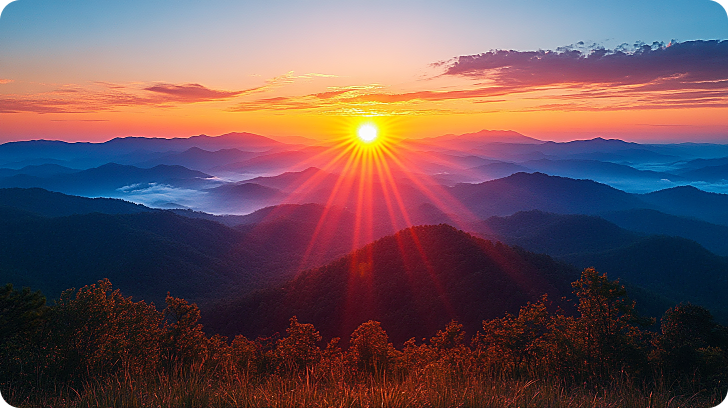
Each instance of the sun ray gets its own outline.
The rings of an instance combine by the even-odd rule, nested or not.
[[[467,228],[467,224],[462,220],[473,220],[478,219],[470,211],[457,200],[452,197],[447,191],[440,187],[435,183],[430,183],[430,185],[437,189],[437,194],[431,191],[419,177],[417,173],[410,170],[410,166],[405,165],[390,149],[383,145],[382,150],[403,172],[427,198],[431,200],[436,207],[447,214],[445,211],[454,212],[464,218],[462,219],[451,219],[459,229]],[[446,204],[443,200],[449,201]]]
[[[347,289],[345,310],[351,310],[355,290],[360,301],[375,302],[372,271],[376,260],[366,244],[383,235],[395,234],[407,279],[415,286],[419,278],[414,268],[424,264],[426,275],[446,312],[455,316],[452,305],[415,228],[402,233],[396,233],[414,225],[419,216],[417,203],[430,203],[441,212],[458,228],[467,230],[469,223],[477,218],[448,192],[448,188],[437,182],[427,170],[428,163],[453,167],[453,163],[428,152],[419,151],[416,144],[399,139],[393,134],[377,129],[370,120],[350,127],[350,132],[330,142],[327,147],[300,163],[320,170],[301,178],[288,194],[287,202],[296,203],[316,202],[324,204],[299,263],[299,270],[316,265],[318,259],[325,256],[325,249],[333,239],[341,239],[344,227],[349,230],[347,244],[352,251],[349,268],[349,285]],[[513,269],[513,265],[503,265],[525,288],[530,282]],[[368,125],[376,130],[376,137],[361,137]],[[324,201],[320,196],[321,187],[328,192]]]
[[[347,195],[352,181],[344,175],[349,168],[357,161],[358,154],[354,148],[354,154],[350,155],[345,165],[344,171],[339,176],[329,195],[321,216],[320,216],[309,243],[301,261],[301,265],[305,265],[312,251],[318,237],[321,232],[327,216],[334,202],[337,198],[337,195],[343,183],[348,182],[349,186],[345,188],[343,195]]]

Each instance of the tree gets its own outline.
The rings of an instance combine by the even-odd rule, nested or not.
[[[231,352],[234,365],[238,372],[248,375],[252,375],[257,373],[257,367],[260,356],[260,350],[257,343],[248,339],[242,335],[237,335],[234,339],[231,345],[232,350]]]
[[[31,292],[29,288],[24,288],[20,291],[14,290],[12,283],[0,288],[0,344],[4,343],[13,337],[26,335],[35,329],[43,319],[45,313],[48,309],[46,305],[46,298],[42,295],[40,291]]]
[[[105,279],[93,285],[85,286],[77,291],[72,289],[63,292],[56,305],[51,308],[46,324],[41,329],[41,343],[46,351],[46,363],[52,370],[48,373],[60,381],[75,380],[111,374],[122,369],[132,373],[155,370],[157,366],[161,333],[161,315],[154,306],[141,301],[135,303],[129,298],[124,298],[119,290],[113,290],[110,282]]]
[[[430,339],[430,343],[436,350],[441,351],[457,348],[463,345],[463,341],[466,333],[462,329],[463,325],[453,320],[447,324],[445,330],[438,330],[435,336]]]
[[[276,356],[278,360],[279,369],[283,369],[288,372],[312,367],[321,357],[321,351],[317,345],[321,338],[319,333],[312,324],[299,324],[295,315],[290,320],[290,326],[286,331],[288,336],[277,341]]]
[[[483,332],[474,337],[473,342],[477,352],[488,361],[495,364],[499,369],[516,373],[526,370],[532,371],[542,365],[546,352],[547,345],[546,336],[552,328],[552,317],[546,309],[547,298],[545,294],[540,301],[534,304],[529,303],[520,309],[518,317],[507,313],[505,317],[483,322]]]
[[[43,322],[46,317],[48,309],[45,297],[39,292],[31,292],[29,288],[24,288],[20,291],[15,290],[12,284],[8,284],[4,287],[0,287],[0,376],[16,380],[20,377],[26,375],[37,360],[32,348],[34,333]]]
[[[572,333],[574,342],[580,346],[582,366],[580,370],[593,378],[604,379],[611,371],[628,368],[638,372],[647,365],[646,335],[640,328],[654,324],[654,319],[641,318],[635,310],[635,303],[627,298],[625,288],[617,281],[610,281],[605,274],[600,274],[593,268],[587,268],[582,273],[580,279],[572,283],[575,295],[579,298],[578,309],[580,316],[577,321],[576,332]]]
[[[379,322],[371,320],[362,324],[352,333],[350,346],[348,350],[348,354],[351,361],[358,371],[372,373],[381,372],[389,368],[390,363],[395,353],[393,346],[388,341],[388,337],[386,333],[381,327]]]
[[[165,329],[164,341],[165,357],[169,368],[175,366],[188,368],[193,365],[202,366],[207,348],[207,339],[202,329],[202,325],[198,323],[200,316],[200,311],[196,304],[189,304],[185,299],[171,297],[169,292],[165,300],[167,306],[163,312],[167,325]]]
[[[708,310],[700,306],[689,304],[681,304],[666,311],[661,320],[661,334],[656,340],[656,349],[652,356],[653,360],[669,374],[692,375],[697,372],[708,377],[722,377],[725,382],[725,375],[721,375],[725,368],[727,357],[725,353],[728,343],[728,332],[725,327],[717,324]]]
[[[469,348],[464,343],[465,333],[462,329],[463,325],[453,320],[446,325],[445,330],[438,330],[435,336],[430,339],[430,343],[436,355],[438,355],[440,364],[448,368],[450,372],[458,375],[462,375],[468,370],[471,365],[471,353]]]

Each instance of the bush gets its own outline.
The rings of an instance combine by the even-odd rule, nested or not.
[[[161,326],[162,316],[152,305],[148,305],[144,301],[136,302],[122,296],[119,290],[113,290],[110,282],[105,279],[77,291],[69,290],[63,293],[55,306],[50,309],[45,322],[40,329],[40,337],[38,341],[44,345],[41,358],[45,361],[46,375],[60,381],[68,380],[75,381],[103,377],[123,370],[128,373],[137,374],[152,372],[158,370],[159,352],[162,334]]]
[[[354,369],[362,373],[376,373],[388,370],[396,356],[396,352],[392,344],[388,342],[388,337],[385,331],[381,327],[379,322],[371,320],[362,324],[352,333],[350,345],[347,356]]]
[[[321,359],[321,351],[317,345],[321,338],[319,333],[312,324],[302,324],[298,323],[297,319],[294,315],[290,320],[290,326],[286,331],[288,336],[277,341],[276,356],[278,370],[284,372],[292,372],[312,367]]]

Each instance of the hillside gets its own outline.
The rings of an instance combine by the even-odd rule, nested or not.
[[[208,330],[228,335],[242,333],[248,336],[268,335],[284,330],[291,315],[296,315],[302,321],[311,322],[324,334],[345,338],[361,323],[371,319],[380,321],[394,343],[400,343],[411,337],[421,338],[430,335],[452,319],[459,320],[470,334],[479,328],[482,320],[501,316],[506,312],[516,313],[526,302],[538,300],[545,292],[555,301],[571,294],[570,282],[579,275],[577,271],[546,256],[531,253],[477,238],[444,224],[409,228],[380,239],[325,266],[303,272],[285,286],[257,293],[230,304],[222,304],[202,318]]]
[[[214,222],[185,218],[166,212],[158,211],[145,213],[115,215],[95,213],[52,218],[22,217],[6,212],[0,213],[0,283],[11,282],[19,287],[26,286],[40,290],[50,298],[55,298],[65,289],[94,283],[103,278],[108,278],[127,295],[161,304],[167,292],[178,293],[196,301],[215,296],[217,291],[229,285],[230,281],[250,283],[250,272],[237,266],[229,256],[233,244],[243,238],[241,233]]]
[[[719,255],[728,256],[728,226],[714,224],[693,218],[676,216],[662,213],[656,210],[642,209],[635,209],[601,214],[601,217],[623,228],[645,234],[653,234],[673,236],[678,236],[696,241],[707,249]]]
[[[157,211],[141,205],[118,199],[104,198],[90,198],[68,195],[37,188],[24,189],[20,188],[0,189],[0,207],[12,208],[30,212],[38,215],[50,217],[64,216],[76,214],[85,214],[94,212],[108,214],[128,214],[142,212]]]
[[[649,203],[651,208],[670,214],[697,218],[709,222],[722,225],[728,225],[728,194],[722,194],[707,192],[692,186],[680,186],[672,188],[641,195],[640,197],[644,202]]]
[[[142,168],[114,163],[108,163],[100,166],[80,171],[60,173],[42,177],[25,174],[21,174],[0,178],[0,187],[10,188],[15,187],[25,188],[32,187],[37,187],[69,194],[74,194],[90,196],[114,194],[121,187],[155,183],[159,183],[182,187],[198,187],[207,185],[211,176],[205,173],[176,165],[157,165],[151,168]]]
[[[713,254],[697,243],[684,238],[664,236],[649,236],[627,246],[596,253],[573,254],[562,258],[580,268],[592,266],[601,272],[607,273],[611,279],[618,278],[664,296],[674,303],[687,302],[707,307],[719,320],[724,321],[728,318],[728,301],[725,295],[728,291],[728,258]]]
[[[511,215],[516,212],[537,209],[542,211],[560,213],[597,214],[601,212],[644,207],[644,203],[636,196],[603,184],[588,180],[578,180],[537,173],[517,173],[507,177],[478,184],[459,184],[449,189],[450,193],[477,215],[483,217]]]
[[[508,217],[492,217],[474,226],[474,230],[483,238],[500,241],[538,253],[545,253],[555,258],[569,263],[580,269],[592,266],[614,278],[620,278],[630,289],[630,296],[638,300],[638,307],[643,313],[659,316],[665,309],[681,302],[689,302],[710,308],[723,322],[728,316],[728,304],[722,295],[728,288],[728,259],[712,253],[697,242],[679,236],[649,235],[626,230],[598,216],[554,214],[533,210],[526,212],[520,212]],[[719,236],[723,227],[696,220],[663,214],[653,210],[630,210],[607,215],[620,219],[639,230],[640,225],[647,232],[668,228],[676,235],[701,234],[700,227],[704,227],[701,236],[706,243],[723,244],[725,235]]]
[[[66,288],[83,286],[107,277],[128,295],[161,304],[167,292],[203,304],[233,295],[238,296],[254,289],[291,278],[300,268],[320,266],[353,249],[352,233],[336,228],[325,228],[320,231],[315,242],[311,240],[324,207],[316,205],[294,206],[268,210],[269,218],[261,217],[252,223],[234,229],[214,221],[219,217],[182,211],[183,216],[114,199],[94,199],[70,196],[38,189],[0,189],[0,283],[12,283],[19,287],[28,286],[54,299]],[[328,213],[346,225],[352,224],[353,215],[340,210],[333,210]]]
[[[517,245],[537,253],[544,253],[557,257],[572,254],[599,252],[624,246],[637,242],[643,236],[624,229],[602,218],[595,216],[572,214],[567,215],[561,214],[547,213],[537,210],[519,212],[507,217],[491,217],[473,226],[473,230],[485,239],[499,240],[512,245]]]

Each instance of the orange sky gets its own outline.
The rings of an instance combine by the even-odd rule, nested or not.
[[[480,2],[383,3],[343,4],[321,0],[304,4],[285,1],[275,5],[244,5],[215,0],[205,5],[181,5],[173,10],[162,4],[131,1],[121,6],[84,1],[62,7],[49,0],[11,2],[0,18],[0,142],[44,138],[49,139],[101,141],[120,136],[185,136],[243,131],[272,136],[303,136],[322,140],[340,135],[347,120],[373,116],[397,124],[398,137],[425,137],[490,129],[512,130],[544,140],[567,140],[599,136],[638,141],[728,141],[728,41],[728,17],[718,4],[709,0],[635,3],[617,0],[609,7],[595,4],[577,7],[565,0],[548,4]],[[628,15],[618,12],[620,3],[635,9]]]

